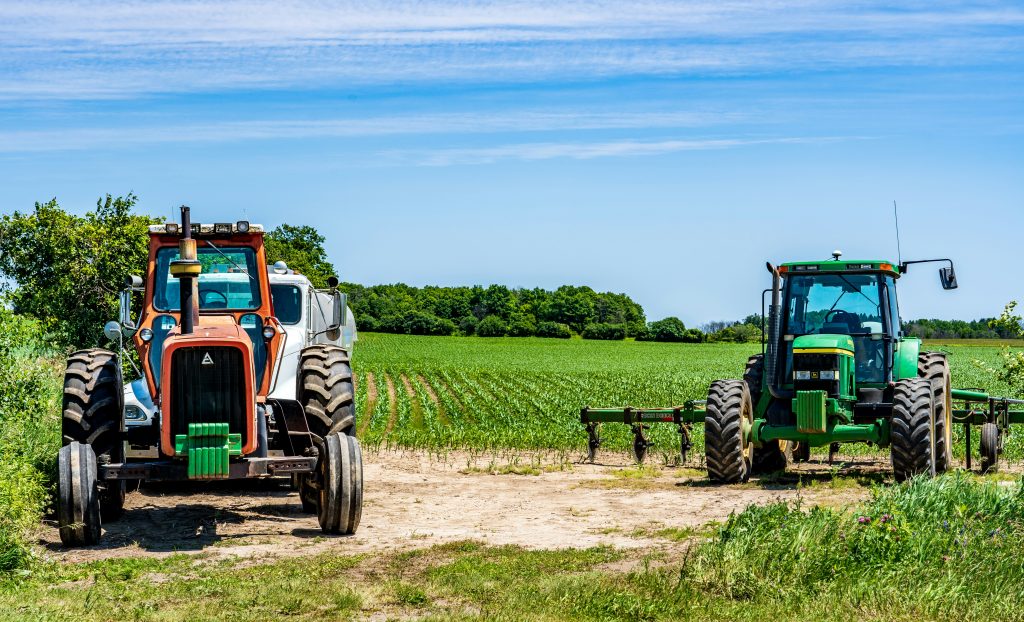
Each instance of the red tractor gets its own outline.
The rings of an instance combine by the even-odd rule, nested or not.
[[[156,425],[125,428],[124,391],[119,354],[95,348],[72,353],[68,361],[64,384],[62,429],[64,445],[59,454],[59,529],[65,546],[92,545],[100,540],[102,521],[116,520],[122,512],[127,481],[170,481],[255,478],[290,475],[298,485],[303,510],[317,513],[320,525],[326,533],[353,534],[359,525],[362,501],[362,459],[355,433],[355,403],[349,352],[331,341],[345,323],[346,305],[334,278],[328,300],[334,302],[322,327],[311,325],[301,348],[285,348],[287,333],[275,313],[266,260],[262,226],[248,223],[191,224],[189,208],[181,207],[181,222],[151,226],[146,278],[131,277],[121,298],[121,320],[108,327],[108,334],[130,336],[142,365],[144,378],[156,409]],[[283,358],[298,356],[294,400],[275,391]],[[127,461],[126,446],[155,446],[157,458]],[[143,311],[137,322],[131,320],[131,292],[144,291]]]

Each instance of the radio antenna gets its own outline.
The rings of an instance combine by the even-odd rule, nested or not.
[[[897,207],[895,199],[893,202],[896,233],[898,256],[898,263],[902,266],[902,261],[900,241],[900,236],[898,216],[898,212]]]

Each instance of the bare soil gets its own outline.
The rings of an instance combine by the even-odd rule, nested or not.
[[[452,453],[441,456],[409,451],[364,451],[365,495],[361,526],[354,537],[324,536],[314,516],[302,512],[298,497],[285,479],[242,482],[216,482],[177,484],[148,484],[128,495],[124,517],[105,526],[102,544],[84,549],[62,550],[56,528],[46,525],[40,538],[50,557],[66,561],[84,561],[115,557],[160,556],[182,552],[203,553],[215,558],[234,556],[249,560],[333,551],[343,554],[399,551],[470,539],[493,545],[511,544],[536,549],[607,545],[622,548],[664,548],[675,544],[664,534],[699,528],[753,504],[800,500],[805,506],[823,504],[844,507],[868,495],[868,483],[881,480],[887,464],[877,461],[862,461],[840,472],[848,477],[835,478],[827,464],[801,464],[789,475],[732,486],[709,486],[703,472],[688,468],[666,467],[635,468],[624,455],[605,455],[604,464],[565,464],[523,454],[513,458]],[[518,469],[540,474],[513,474]]]

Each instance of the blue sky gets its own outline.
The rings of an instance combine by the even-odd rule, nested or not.
[[[327,236],[329,253],[345,279],[364,283],[556,285],[571,283],[628,293],[644,305],[651,319],[678,314],[688,325],[742,316],[760,308],[759,291],[769,283],[763,262],[826,257],[837,247],[849,257],[895,257],[892,200],[900,206],[904,258],[951,256],[956,260],[961,289],[943,293],[933,268],[917,268],[901,282],[903,315],[969,318],[996,315],[1006,300],[1024,297],[1024,272],[1015,267],[1024,221],[1024,5],[986,2],[538,2],[202,2],[191,0],[109,3],[4,1],[0,16],[0,213],[24,210],[55,195],[65,207],[83,213],[104,193],[137,193],[147,213],[164,214],[187,202],[199,219],[316,225]]]

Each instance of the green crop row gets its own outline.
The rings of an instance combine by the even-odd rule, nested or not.
[[[669,406],[704,398],[712,380],[740,377],[747,358],[761,349],[755,344],[678,344],[515,338],[486,340],[470,338],[364,334],[356,346],[355,359],[360,434],[369,446],[445,449],[464,448],[486,450],[513,449],[585,452],[586,436],[578,419],[582,406]],[[1011,392],[985,369],[1000,366],[1000,348],[991,346],[939,345],[936,349],[947,351],[957,387],[982,387],[999,395]],[[667,460],[675,457],[680,437],[672,425],[653,425],[650,431],[657,455]],[[603,430],[604,446],[611,450],[627,450],[632,438],[627,425],[606,425]],[[1014,434],[1008,439],[1007,458],[1015,459],[1024,456],[1023,434]],[[702,431],[696,425],[692,435],[698,450],[702,445]],[[963,456],[962,439],[956,450]]]

